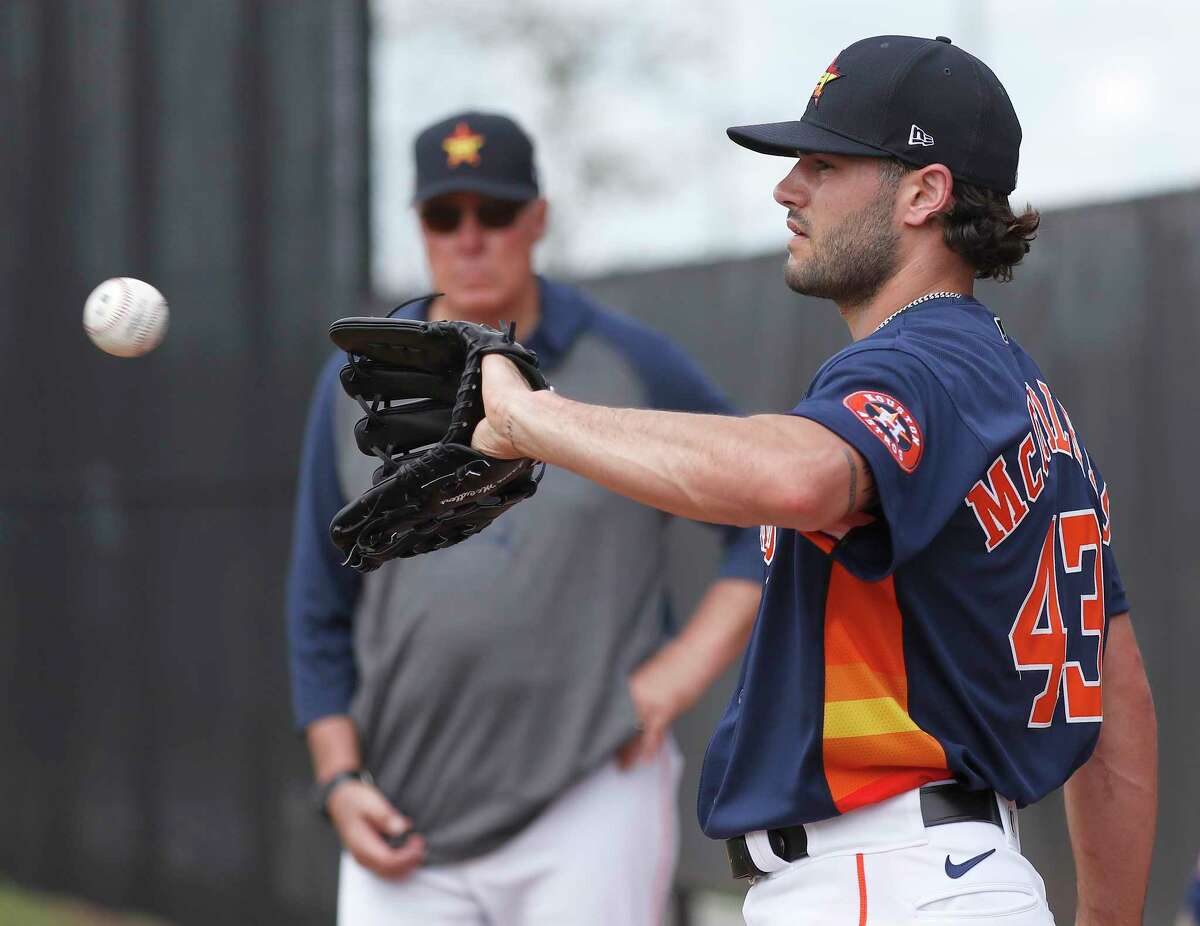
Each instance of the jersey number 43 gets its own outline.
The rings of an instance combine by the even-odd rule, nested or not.
[[[1096,511],[1089,509],[1062,513],[1052,519],[1042,545],[1035,577],[1008,636],[1017,672],[1046,671],[1046,685],[1033,701],[1027,725],[1033,729],[1052,726],[1061,690],[1065,695],[1065,716],[1068,723],[1101,722],[1101,676],[1105,616],[1102,538]],[[1094,550],[1091,592],[1060,603],[1056,564],[1060,556],[1065,573],[1080,573],[1083,568],[1083,553]],[[1067,661],[1068,632],[1073,634],[1077,632],[1095,640],[1095,659],[1093,664],[1088,651],[1088,672],[1080,661]],[[1063,619],[1065,610],[1071,627]],[[1077,607],[1078,615],[1069,613]]]

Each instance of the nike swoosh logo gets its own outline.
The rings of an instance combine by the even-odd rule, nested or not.
[[[951,862],[948,854],[945,861],[945,872],[948,877],[955,879],[962,877],[972,869],[993,854],[996,850],[993,848],[974,857],[962,863],[956,864]]]

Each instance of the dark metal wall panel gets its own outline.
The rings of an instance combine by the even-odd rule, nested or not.
[[[282,619],[282,582],[290,530],[291,492],[307,397],[326,344],[327,321],[356,310],[366,285],[365,0],[220,0],[196,5],[159,0],[5,0],[0,3],[0,79],[6,126],[0,137],[0,271],[9,301],[0,311],[0,378],[8,404],[0,477],[0,673],[7,694],[0,711],[0,872],[21,881],[166,914],[182,924],[245,923],[316,923],[330,920],[335,852],[331,837],[307,807],[307,760],[290,726]],[[155,354],[133,361],[107,357],[86,342],[80,327],[83,299],[101,279],[134,275],[158,285],[172,305],[171,331]]]
[[[1200,697],[1195,668],[1200,661],[1200,629],[1194,595],[1200,562],[1186,538],[1200,531],[1200,497],[1190,491],[1200,434],[1191,424],[1192,373],[1200,347],[1200,191],[1048,213],[1033,250],[1010,284],[981,283],[977,292],[1005,321],[1007,328],[1039,362],[1112,488],[1114,541],[1159,711],[1161,750],[1161,813],[1147,922],[1164,923],[1172,920],[1200,846],[1200,807],[1190,798],[1200,757],[1193,709]],[[778,256],[612,277],[587,284],[596,295],[674,335],[747,411],[782,410],[798,402],[821,361],[850,340],[832,304],[792,295],[782,283],[783,245]],[[704,839],[692,822],[699,760],[734,682],[731,672],[679,726],[689,764],[680,801],[685,821],[681,878],[692,886],[729,887],[721,847]],[[1045,877],[1059,922],[1072,921],[1074,877],[1060,797],[1053,797],[1023,814],[1024,846]],[[672,577],[681,603],[693,602],[714,551],[703,529],[683,528]]]

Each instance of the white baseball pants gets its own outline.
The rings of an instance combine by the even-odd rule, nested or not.
[[[654,759],[622,771],[612,761],[566,791],[526,828],[496,850],[465,862],[422,867],[400,881],[386,881],[359,865],[347,852],[342,854],[338,900],[338,926],[603,926],[662,926],[678,850],[677,790],[683,763],[675,743],[670,738]]]
[[[766,839],[750,833],[746,841],[757,866],[770,874],[756,880],[746,896],[743,911],[747,926],[965,926],[1053,926],[1042,879],[1020,852],[1015,810],[1008,800],[1000,800],[1004,828],[981,822],[952,823],[926,828],[922,821],[917,790],[806,827],[810,857],[787,863],[773,854]]]

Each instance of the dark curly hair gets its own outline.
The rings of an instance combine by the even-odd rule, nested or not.
[[[1007,195],[976,185],[955,180],[952,207],[938,217],[943,227],[943,237],[947,247],[964,258],[975,271],[976,279],[1012,280],[1013,269],[1028,252],[1040,223],[1040,214],[1028,205],[1019,216],[1013,212]],[[894,185],[915,168],[896,159],[883,159],[880,168],[881,181]]]

